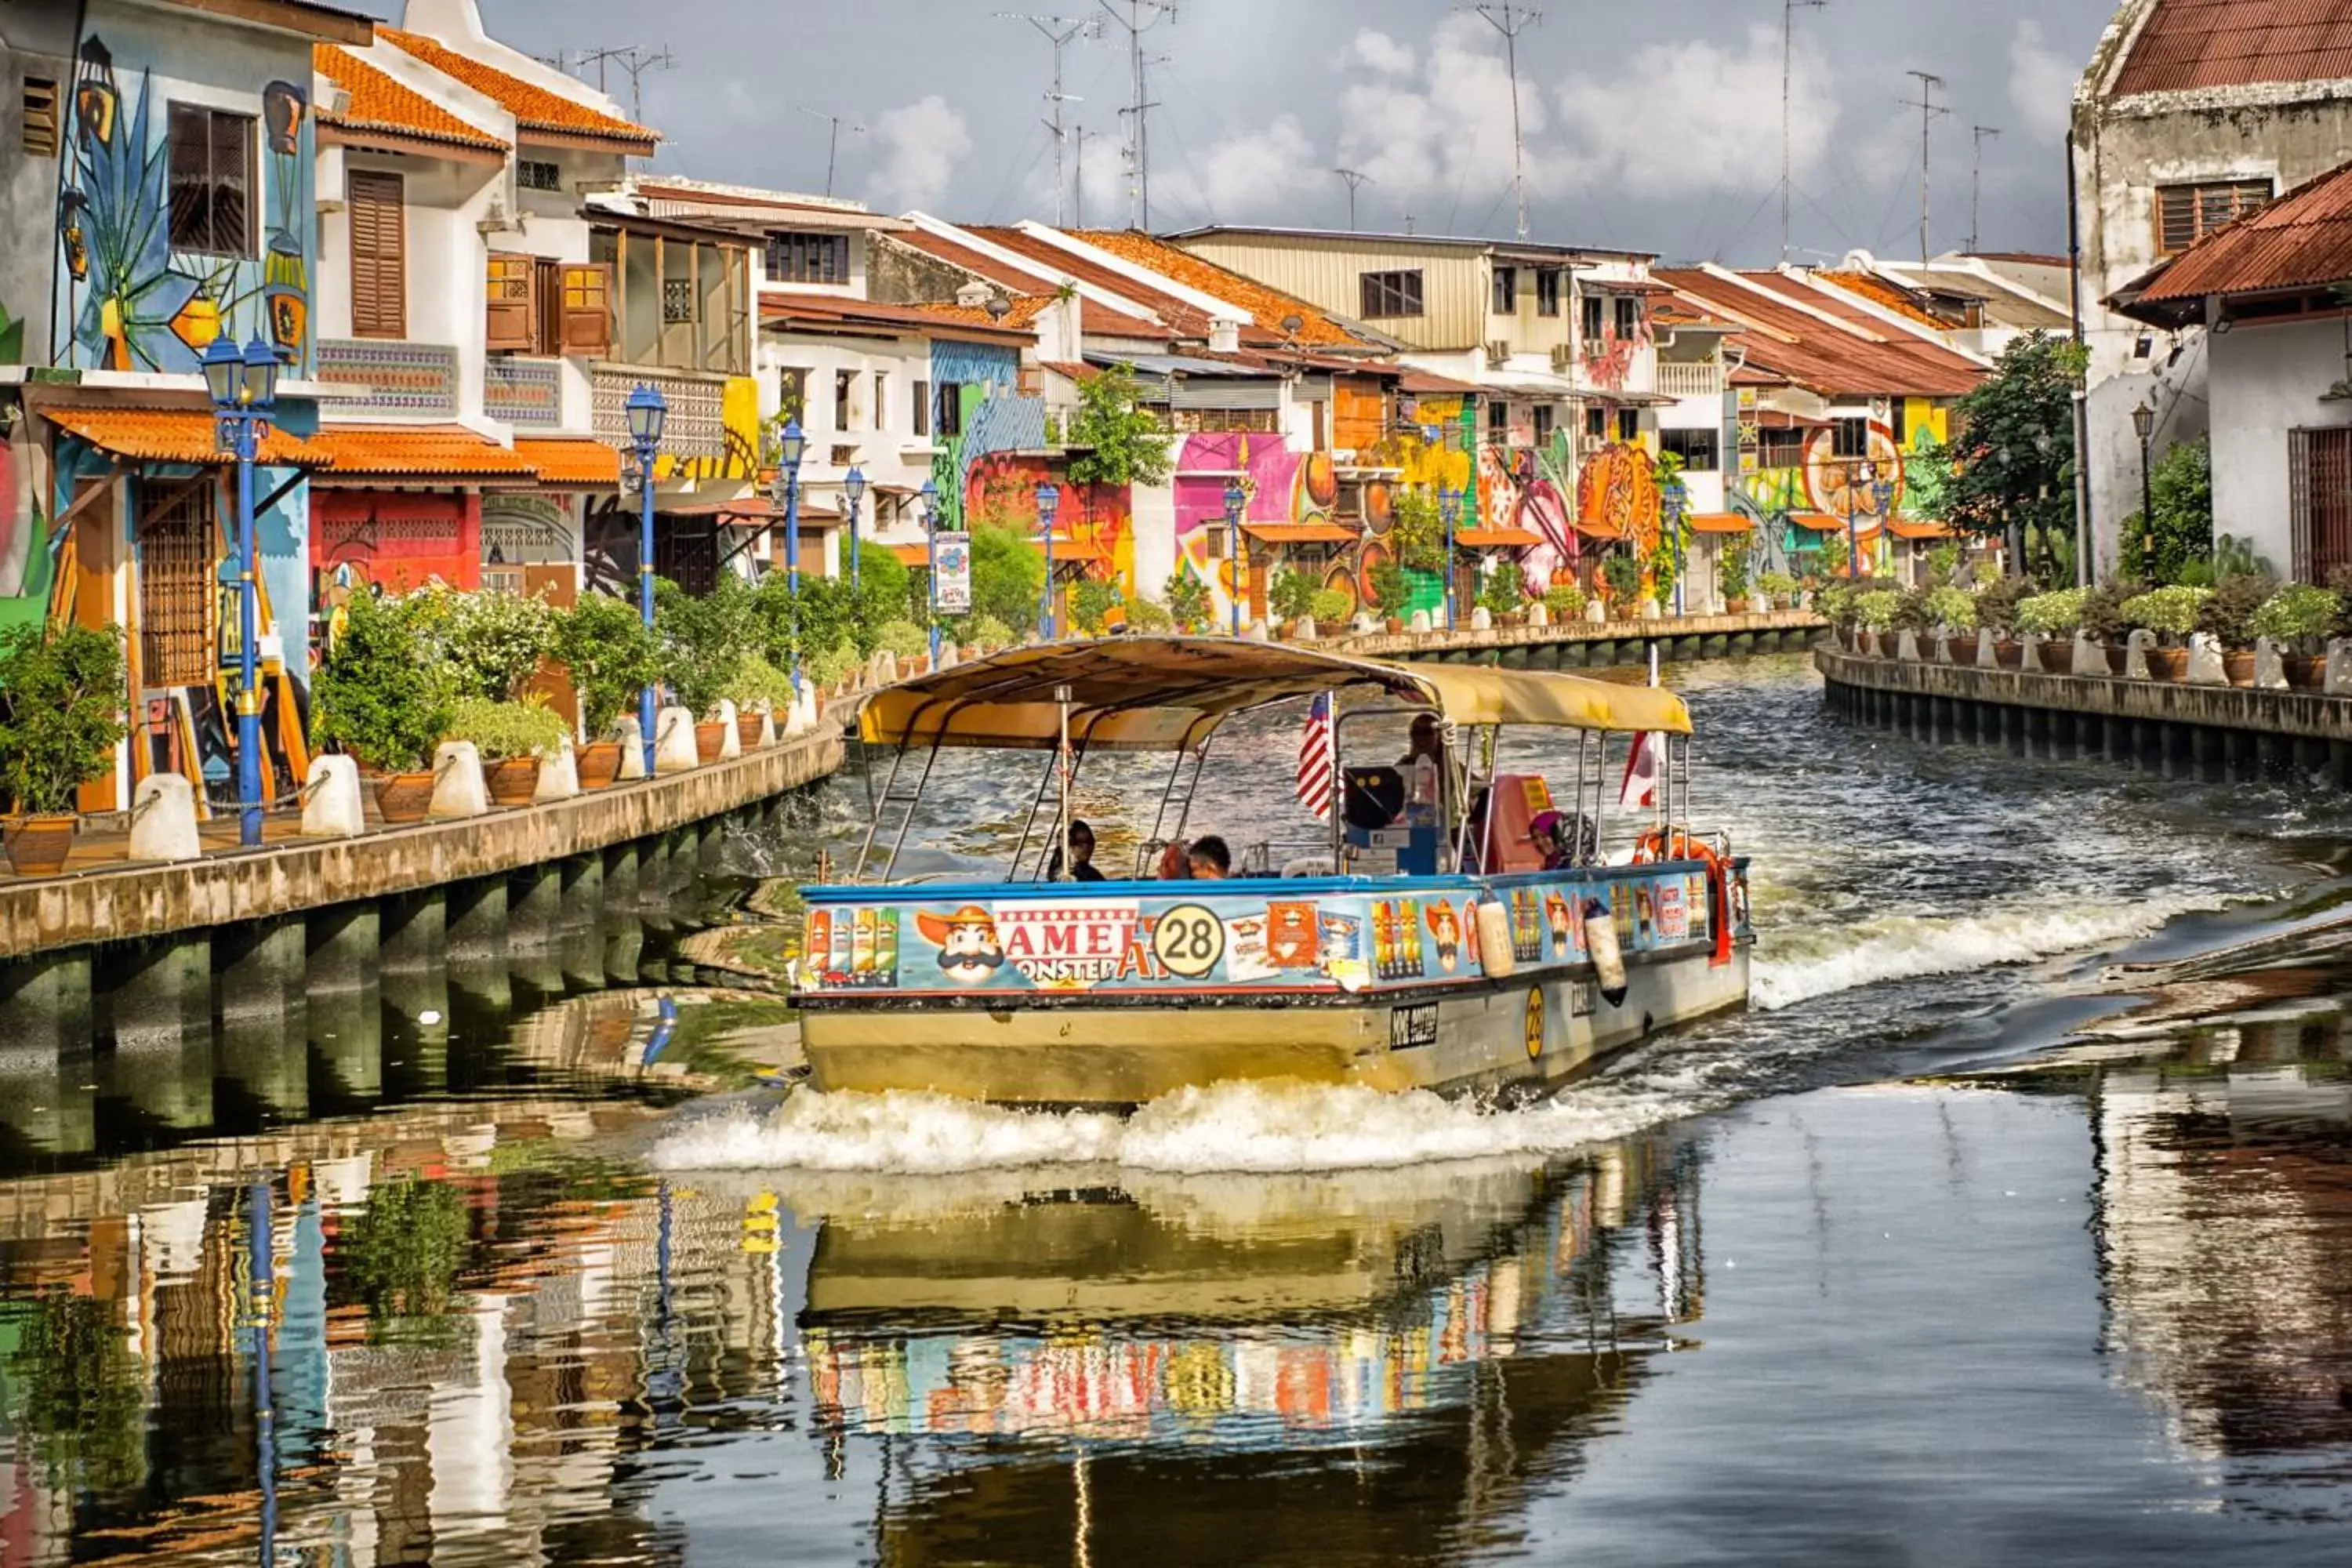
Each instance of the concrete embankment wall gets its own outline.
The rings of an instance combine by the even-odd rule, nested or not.
[[[1696,616],[1597,623],[1580,621],[1548,626],[1503,626],[1418,634],[1374,634],[1349,637],[1335,646],[1349,655],[1402,660],[1498,664],[1505,668],[1557,670],[1646,664],[1654,644],[1664,662],[1675,662],[1801,651],[1813,647],[1826,626],[1820,616],[1807,610],[1733,616]]]

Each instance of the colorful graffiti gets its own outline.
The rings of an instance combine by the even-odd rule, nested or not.
[[[1647,451],[1636,446],[1612,443],[1602,448],[1585,463],[1577,488],[1579,518],[1597,534],[1630,540],[1638,554],[1646,556],[1655,549],[1663,525],[1663,498],[1655,476],[1655,463]]]
[[[983,513],[978,503],[984,485],[978,477],[988,459],[1000,454],[1041,450],[1045,446],[1045,401],[1018,395],[1019,353],[999,346],[936,340],[932,345],[930,367],[933,386],[956,398],[950,434],[939,437],[931,478],[940,499],[940,527],[961,531]],[[1025,514],[1034,520],[1034,497]]]
[[[0,630],[39,622],[49,613],[50,586],[55,578],[54,553],[40,500],[39,471],[45,465],[45,454],[31,438],[27,422],[19,416],[0,447]]]
[[[292,364],[308,363],[311,131],[306,92],[289,81],[271,81],[261,90],[263,143],[257,162],[217,179],[184,171],[173,184],[167,110],[158,104],[152,70],[141,72],[134,101],[126,106],[109,45],[94,36],[81,45],[57,217],[68,336],[54,347],[56,359],[74,368],[193,373],[205,346],[224,332],[269,342]],[[234,143],[236,124],[252,124],[221,115],[207,133]],[[205,244],[175,250],[173,237],[208,224]],[[257,226],[249,208],[255,182],[267,192],[266,222]]]
[[[1122,594],[1157,593],[1159,585],[1138,583],[1131,491],[1127,486],[1070,484],[1058,461],[1031,452],[1002,451],[981,456],[965,474],[964,513],[971,519],[1035,533],[1040,524],[1035,494],[1041,483],[1060,488],[1055,537],[1066,543],[1057,560],[1057,576],[1069,568],[1120,584]]]
[[[1606,391],[1624,391],[1641,355],[1652,346],[1654,338],[1645,311],[1636,313],[1633,331],[1622,335],[1612,329],[1604,330],[1598,339],[1589,339],[1584,344],[1581,357],[1584,377],[1591,384]]]
[[[1943,441],[1948,411],[1926,399],[1909,399],[1905,409],[1908,448],[1899,447],[1890,424],[1873,417],[1865,426],[1865,454],[1854,458],[1836,455],[1836,431],[1828,426],[1809,433],[1796,466],[1756,467],[1759,447],[1751,437],[1753,409],[1742,408],[1741,475],[1727,493],[1733,509],[1758,521],[1766,565],[1787,566],[1799,555],[1821,550],[1833,569],[1843,571],[1844,531],[1851,519],[1869,571],[1877,569],[1890,542],[1883,524],[1893,519],[1922,520],[1918,508],[1924,497],[1913,482],[1909,461]],[[1794,519],[1807,515],[1832,521],[1833,528],[1810,528]]]
[[[720,393],[721,450],[715,455],[678,453],[664,450],[656,460],[657,480],[706,482],[752,481],[758,478],[761,440],[758,382],[751,376],[731,376],[723,384]]]

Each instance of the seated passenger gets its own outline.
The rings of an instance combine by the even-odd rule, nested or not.
[[[1154,874],[1155,880],[1178,880],[1190,879],[1192,875],[1186,846],[1181,841],[1171,841],[1163,848]]]
[[[1070,867],[1066,879],[1076,882],[1103,882],[1107,878],[1091,863],[1096,843],[1090,825],[1081,820],[1073,820],[1069,827]],[[1048,881],[1064,881],[1062,852],[1057,846],[1050,860],[1046,876]]]
[[[1192,879],[1209,880],[1229,879],[1231,873],[1231,855],[1225,843],[1220,837],[1209,836],[1194,841],[1188,855]]]

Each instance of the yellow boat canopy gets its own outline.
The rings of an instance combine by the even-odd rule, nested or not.
[[[1158,752],[1198,748],[1233,714],[1273,702],[1349,689],[1368,689],[1409,705],[1434,709],[1458,726],[1521,725],[1616,732],[1691,733],[1689,715],[1680,698],[1662,689],[1616,684],[1577,676],[1459,665],[1412,665],[1350,658],[1284,645],[1229,638],[1133,637],[1025,647],[962,663],[877,691],[860,708],[860,735],[870,745],[1051,750],[1060,737],[1059,688],[1069,688],[1071,741],[1094,751]]]

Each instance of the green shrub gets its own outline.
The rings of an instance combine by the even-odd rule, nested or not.
[[[2081,612],[2086,590],[2075,588],[2038,595],[2019,603],[2015,609],[2014,623],[2018,630],[2049,636],[2072,636],[2079,626]]]
[[[2000,635],[2016,630],[2016,613],[2020,605],[2035,595],[2036,589],[2032,581],[2022,576],[1999,576],[1986,583],[1976,594],[1975,605],[1978,625]]]
[[[1601,565],[1601,575],[1607,586],[1612,609],[1621,612],[1632,609],[1640,594],[1642,574],[1641,563],[1632,553],[1621,552],[1607,556]]]
[[[760,643],[759,627],[751,591],[741,579],[723,571],[710,594],[691,596],[672,581],[656,581],[656,631],[664,679],[679,704],[698,717],[708,712],[728,691],[741,659]]]
[[[457,696],[498,701],[516,700],[544,661],[557,652],[563,615],[541,596],[484,591],[446,594],[437,629],[439,647]]]
[[[448,726],[453,700],[439,665],[428,663],[411,617],[397,601],[383,601],[363,591],[350,601],[343,627],[313,679],[311,695],[312,735],[320,744],[337,746],[370,769],[389,773],[425,769]]]
[[[1931,590],[1955,584],[1961,558],[1961,550],[1958,542],[1948,541],[1934,547],[1927,552],[1926,584]]]
[[[1746,536],[1734,536],[1726,542],[1722,551],[1717,573],[1720,591],[1725,600],[1745,600],[1749,595],[1754,546]]]
[[[1547,589],[1541,599],[1549,616],[1556,623],[1578,619],[1583,616],[1588,603],[1588,596],[1580,586],[1571,581],[1558,581]]]
[[[901,663],[928,652],[929,645],[928,630],[904,619],[885,623],[879,629],[877,640],[877,648],[889,652]]]
[[[634,708],[643,689],[658,679],[658,660],[652,634],[642,624],[640,610],[611,596],[592,591],[583,594],[573,607],[560,619],[554,650],[568,669],[580,703],[583,733],[591,742],[604,737],[619,716]]]
[[[967,626],[965,645],[975,649],[992,651],[1010,646],[1013,640],[1013,633],[1003,622],[992,616],[983,615],[971,618]]]
[[[2186,585],[2176,585],[2157,589],[2125,601],[2118,609],[2129,626],[2175,637],[2185,637],[2197,628],[2200,611],[2213,591],[2209,588]]]
[[[1792,598],[1800,590],[1801,585],[1795,577],[1780,572],[1765,572],[1756,578],[1755,586],[1758,591],[1783,601]]]
[[[2342,608],[2336,595],[2326,588],[2298,584],[2283,586],[2255,612],[2251,628],[2257,637],[2267,637],[2276,642],[2294,642],[2326,637],[2336,629]]]
[[[1127,624],[1131,630],[1139,633],[1163,634],[1174,629],[1174,619],[1168,608],[1158,602],[1146,598],[1137,598],[1127,605]]]
[[[1101,636],[1107,627],[1110,616],[1123,606],[1124,599],[1118,584],[1088,578],[1071,586],[1068,594],[1069,616],[1076,628],[1088,636]]]
[[[1948,584],[1929,588],[1925,597],[1925,608],[1931,627],[1940,627],[1952,632],[1966,632],[1975,630],[1977,622],[1976,598],[1966,590]]]
[[[1368,583],[1379,610],[1383,617],[1404,617],[1411,593],[1410,582],[1403,569],[1393,561],[1381,561],[1371,567],[1368,574]]]
[[[1494,616],[1519,613],[1525,609],[1524,578],[1522,568],[1516,563],[1506,562],[1493,566],[1486,574],[1480,585],[1477,602]]]
[[[1175,627],[1186,633],[1197,633],[1205,629],[1213,601],[1208,585],[1200,576],[1181,565],[1170,577],[1165,589],[1166,605]]]
[[[724,695],[736,703],[740,712],[765,710],[781,713],[788,711],[795,696],[789,675],[757,652],[748,654],[738,666],[733,681]]]
[[[1902,606],[1903,594],[1898,590],[1885,588],[1873,588],[1855,594],[1852,606],[1855,624],[1864,629],[1877,632],[1893,629]]]
[[[0,791],[18,812],[34,816],[72,812],[79,785],[112,769],[115,748],[124,735],[125,669],[121,633],[111,625],[100,629],[39,623],[16,626],[0,637]]]
[[[2132,627],[2122,613],[2123,604],[2145,590],[2137,584],[2119,582],[2111,578],[2087,592],[2083,601],[2077,628],[2082,635],[2102,643],[2121,642]]]
[[[2240,573],[2223,577],[2199,607],[2196,629],[2212,635],[2226,648],[2250,647],[2254,637],[2253,620],[2275,591],[2276,582],[2266,574]]]
[[[1268,589],[1269,606],[1278,620],[1285,622],[1294,621],[1311,615],[1314,596],[1320,589],[1316,578],[1293,569],[1285,568],[1276,573]]]
[[[1842,631],[1851,631],[1855,626],[1854,602],[1858,593],[1853,585],[1843,580],[1834,580],[1820,587],[1815,595],[1815,608],[1833,626]]]
[[[983,521],[973,529],[971,553],[972,616],[991,618],[1024,636],[1037,624],[1045,584],[1045,563],[1041,552],[1020,529]]]
[[[833,686],[847,679],[862,666],[862,661],[854,643],[845,641],[827,650],[815,653],[804,661],[804,669],[810,678],[822,686]]]
[[[1340,625],[1349,619],[1353,605],[1349,596],[1339,590],[1318,587],[1309,602],[1309,612],[1320,629]]]
[[[856,552],[857,573],[855,587],[843,583],[835,591],[845,595],[848,635],[862,656],[868,657],[880,647],[883,628],[894,622],[904,622],[909,615],[909,604],[914,598],[915,575],[890,549],[871,540],[860,539]]]
[[[550,757],[561,750],[569,735],[564,720],[541,700],[518,701],[467,697],[456,700],[444,739],[473,742],[485,763],[530,756]]]

